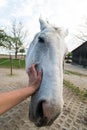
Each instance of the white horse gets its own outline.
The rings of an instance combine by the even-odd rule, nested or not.
[[[65,33],[61,28],[54,27],[47,22],[44,22],[41,18],[40,21],[40,27],[41,31],[35,35],[34,39],[30,45],[30,46],[27,53],[26,60],[26,71],[28,71],[28,69],[33,63],[36,64],[37,64],[37,70],[40,69],[44,70],[43,71],[43,73],[42,82],[40,88],[31,98],[29,113],[30,120],[34,122],[37,126],[40,126],[51,125],[56,118],[61,112],[63,107],[63,62],[64,56],[66,52],[67,48],[65,44],[64,39],[67,34],[67,30]]]

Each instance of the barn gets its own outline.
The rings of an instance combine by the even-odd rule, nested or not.
[[[83,66],[86,67],[87,65],[87,41],[85,42],[80,46],[74,50],[72,52],[72,63],[78,64]]]

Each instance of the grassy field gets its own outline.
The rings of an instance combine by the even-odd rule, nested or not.
[[[25,66],[25,60],[23,59],[12,59],[12,67],[15,68],[24,68]],[[11,64],[11,62],[9,58],[1,58],[0,61],[0,67],[3,67],[10,68]]]

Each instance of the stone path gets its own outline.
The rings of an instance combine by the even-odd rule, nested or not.
[[[34,124],[30,122],[28,118],[29,106],[29,100],[31,99],[28,99],[18,105],[6,113],[1,116],[0,117],[0,130],[50,130],[48,129],[53,130],[87,130],[87,100],[84,101],[82,100],[71,91],[71,90],[64,86],[64,102],[65,102],[63,111],[60,116],[56,119],[52,126],[48,127],[37,128]],[[9,71],[8,69],[0,69],[0,92],[2,92],[17,89],[26,86],[28,82],[27,80],[28,80],[27,76],[24,70],[14,70],[15,75],[11,77],[9,75],[8,77]],[[19,77],[20,75],[20,79]]]

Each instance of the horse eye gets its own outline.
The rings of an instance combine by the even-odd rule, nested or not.
[[[43,37],[39,37],[38,40],[39,42],[44,43],[44,38]]]
[[[56,27],[53,28],[56,30],[58,30],[58,28]]]

